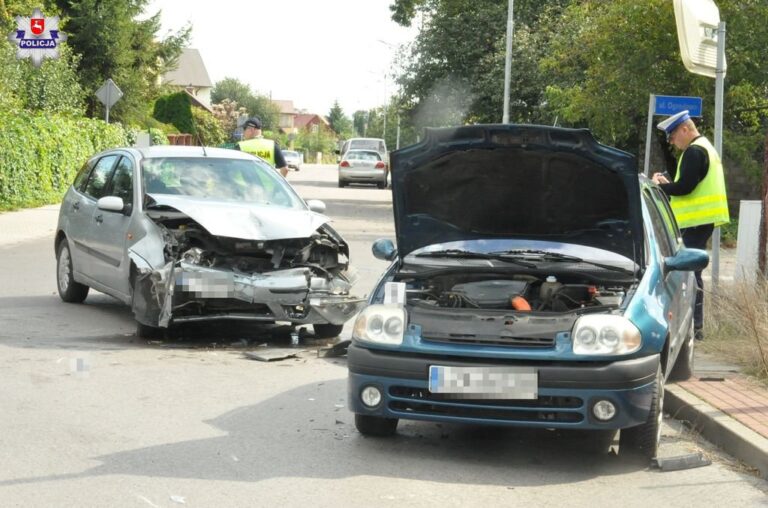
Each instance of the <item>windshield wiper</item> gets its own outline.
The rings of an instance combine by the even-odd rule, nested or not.
[[[414,255],[417,257],[440,257],[464,259],[475,259],[496,260],[521,266],[532,269],[537,267],[535,264],[518,259],[507,255],[503,253],[481,253],[456,249],[437,250],[436,251],[424,252]]]
[[[540,250],[509,250],[511,251],[493,252],[490,254],[502,256],[521,255],[519,256],[534,255],[539,256],[538,260],[547,261],[581,263],[587,264],[608,270],[627,274],[634,275],[634,270],[621,267],[583,259],[576,256],[565,254]]]

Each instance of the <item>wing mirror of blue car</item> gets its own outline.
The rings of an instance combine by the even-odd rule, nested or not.
[[[317,213],[324,213],[326,210],[326,206],[324,202],[320,200],[311,199],[306,202],[310,210]]]
[[[125,205],[122,198],[114,196],[106,196],[101,198],[97,201],[97,205],[98,209],[106,211],[115,212],[121,212],[121,213],[125,211]]]
[[[664,258],[665,266],[668,271],[696,271],[705,269],[709,263],[709,256],[707,252],[703,250],[690,248],[683,248],[674,256]]]
[[[392,261],[395,257],[397,253],[396,249],[392,240],[386,239],[378,239],[373,243],[372,248],[372,252],[374,256],[378,259],[389,261]]]

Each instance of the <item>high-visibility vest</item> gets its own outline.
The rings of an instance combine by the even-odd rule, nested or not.
[[[239,142],[240,150],[249,153],[253,154],[263,159],[268,162],[274,167],[275,165],[275,142],[272,140],[261,138],[255,138]]]
[[[709,165],[707,173],[690,194],[671,197],[671,206],[680,228],[687,228],[707,224],[718,226],[729,223],[729,215],[723,166],[717,151],[707,139],[702,136],[695,140],[690,144],[702,147],[707,151],[709,159]],[[679,180],[681,172],[682,155],[678,162],[675,183]]]

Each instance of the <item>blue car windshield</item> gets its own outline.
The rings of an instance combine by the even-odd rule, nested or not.
[[[234,202],[282,206],[292,208],[304,208],[303,202],[270,166],[250,160],[206,157],[165,157],[144,159],[142,163],[142,175],[145,192],[149,194],[167,194]]]

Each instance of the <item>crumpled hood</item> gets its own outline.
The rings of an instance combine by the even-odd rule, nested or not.
[[[171,207],[183,213],[197,222],[213,235],[249,240],[272,240],[310,237],[321,225],[331,221],[327,216],[308,210],[296,209],[275,206],[264,206],[241,203],[218,201],[191,197],[162,194],[150,194],[151,198],[159,205]]]
[[[392,173],[393,205],[399,254],[401,258],[422,247],[445,242],[484,239],[529,239],[586,245],[615,252],[642,264],[644,239],[639,180],[635,157],[627,153],[599,144],[587,130],[528,125],[477,125],[448,129],[428,129],[423,142],[392,153]]]

